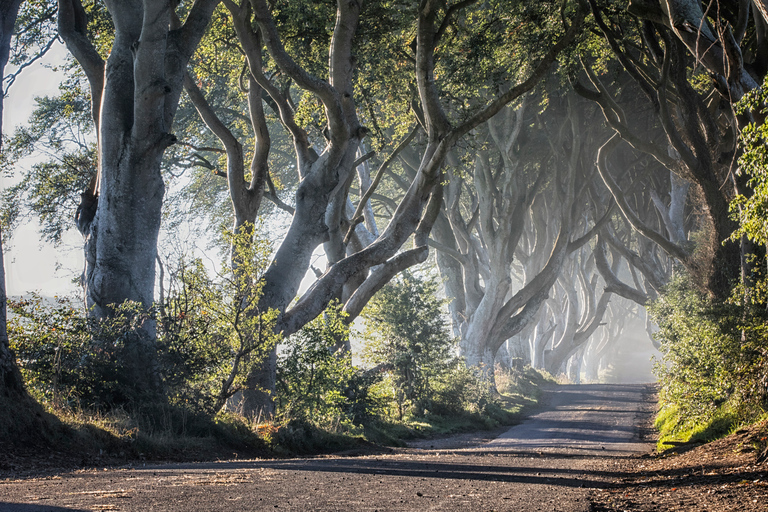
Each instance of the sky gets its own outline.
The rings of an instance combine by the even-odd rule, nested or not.
[[[40,241],[37,222],[26,222],[14,232],[5,257],[7,289],[8,296],[18,296],[34,290],[48,296],[72,294],[77,293],[77,287],[72,281],[82,270],[82,240],[77,230],[67,233],[61,246],[55,248],[50,244]],[[64,46],[58,43],[45,58],[24,71],[13,85],[4,101],[3,128],[6,135],[10,135],[16,127],[26,122],[34,107],[34,97],[57,94],[61,74],[56,73],[45,65],[61,61],[66,53]],[[9,178],[0,174],[0,188],[4,188],[14,183],[13,177]],[[27,160],[20,164],[28,168],[35,160]]]
[[[15,229],[5,254],[7,292],[9,296],[20,296],[35,291],[45,296],[80,295],[81,291],[76,282],[83,270],[83,239],[74,227],[65,234],[61,245],[57,247],[40,240],[39,226],[36,220],[31,219]],[[16,127],[25,123],[33,111],[36,97],[58,95],[58,86],[64,74],[55,72],[50,67],[50,63],[59,63],[65,58],[67,51],[63,44],[57,44],[42,61],[25,70],[11,88],[4,104],[3,131],[9,136]],[[197,246],[184,249],[196,251],[213,268],[219,260],[219,256]],[[0,190],[14,183],[20,178],[6,177],[0,173]],[[305,291],[314,281],[314,275],[309,271],[299,291]],[[324,269],[324,256],[320,247],[313,263]],[[21,162],[20,167],[29,168],[37,161],[32,158]]]

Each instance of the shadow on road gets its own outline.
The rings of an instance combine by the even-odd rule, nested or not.
[[[208,464],[189,466],[188,469],[213,471],[262,469],[284,471],[294,474],[305,472],[310,473],[330,473],[439,479],[536,484],[576,488],[605,488],[605,482],[600,477],[616,477],[616,472],[591,471],[587,473],[581,469],[558,468],[557,460],[561,459],[565,462],[571,456],[541,456],[554,463],[545,468],[535,463],[531,467],[503,464],[469,464],[462,462],[416,461],[412,460],[396,461],[384,459],[337,459],[295,460],[272,462],[259,461],[249,462],[229,462],[220,464]],[[484,451],[473,456],[480,458],[496,457],[493,453]],[[184,471],[186,465],[173,465],[173,471]],[[508,457],[509,452],[502,452],[501,456]],[[155,469],[158,475],[162,475],[162,470]],[[579,459],[584,459],[584,455],[580,455]]]
[[[15,503],[0,502],[0,511],[5,512],[90,512],[84,509],[74,509],[48,505]]]

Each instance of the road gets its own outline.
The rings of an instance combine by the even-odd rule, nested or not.
[[[615,486],[616,469],[624,458],[652,448],[639,440],[639,428],[651,410],[649,387],[642,385],[567,385],[546,392],[541,410],[489,443],[461,449],[408,449],[385,455],[282,460],[261,460],[151,466],[81,471],[50,477],[0,482],[0,512],[50,512],[112,510],[127,511],[253,511],[276,510],[305,511],[543,511],[588,512],[588,490]]]

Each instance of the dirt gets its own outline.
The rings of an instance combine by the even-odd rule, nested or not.
[[[592,491],[589,496],[594,512],[621,511],[627,510],[638,511],[768,511],[768,465],[764,451],[768,437],[768,422],[763,422],[748,428],[740,430],[722,439],[707,444],[682,446],[662,454],[648,454],[627,458],[611,468],[613,474],[609,487]]]
[[[505,431],[480,432],[418,442],[405,449],[384,450],[351,457],[329,456],[306,459],[229,461],[187,464],[151,465],[137,462],[123,467],[56,468],[57,458],[38,457],[50,465],[37,474],[20,461],[0,463],[0,512],[58,512],[78,510],[171,511],[258,510],[462,511],[489,510],[586,512],[632,510],[741,510],[768,510],[768,463],[757,464],[753,445],[765,436],[766,426],[743,431],[727,439],[699,447],[680,447],[677,454],[651,455],[652,439],[647,429],[654,407],[650,386],[562,386],[548,393],[548,404],[522,424]]]

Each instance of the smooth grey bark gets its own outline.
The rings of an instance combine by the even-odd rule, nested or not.
[[[597,302],[583,314],[579,315],[578,306],[580,302],[573,287],[569,286],[567,290],[568,302],[568,312],[566,316],[566,328],[560,339],[551,350],[545,353],[545,367],[553,374],[558,374],[568,360],[584,347],[601,323],[611,297],[611,292],[603,292]],[[587,297],[587,303],[591,303],[596,293],[596,288],[594,283],[582,290]]]
[[[604,241],[599,234],[598,239],[594,250],[596,267],[601,276],[606,284],[605,290],[606,290],[633,301],[640,305],[644,306],[648,303],[649,299],[648,295],[643,291],[630,286],[620,280],[616,275],[615,271],[608,262]]]
[[[454,299],[451,309],[454,330],[460,337],[460,350],[468,365],[493,369],[496,353],[505,342],[518,334],[534,321],[540,322],[539,308],[547,298],[569,255],[595,236],[594,225],[601,221],[582,211],[580,198],[591,178],[581,179],[580,187],[575,187],[577,178],[588,159],[583,159],[584,138],[580,119],[572,105],[573,98],[557,97],[550,104],[563,103],[566,110],[545,111],[536,123],[522,122],[522,107],[516,114],[510,109],[489,123],[486,145],[494,148],[493,156],[499,163],[492,167],[489,153],[478,151],[471,183],[463,181],[460,175],[451,175],[447,185],[446,202],[441,217],[433,230],[434,246],[438,251],[438,263],[446,280],[446,290]],[[529,141],[538,139],[533,125],[549,125],[551,133],[542,137],[547,141],[542,145],[516,144],[522,130]],[[541,364],[541,349],[533,342],[529,359],[535,364]],[[534,339],[548,338],[552,334],[545,329],[530,333]],[[542,193],[541,184],[551,180],[551,187]],[[584,232],[583,236],[570,240],[574,232]],[[553,169],[554,176],[549,176],[546,169]]]
[[[670,172],[670,179],[671,185],[669,193],[670,196],[669,205],[666,204],[655,190],[651,189],[651,197],[656,208],[662,217],[670,241],[678,245],[683,246],[688,242],[687,237],[684,220],[685,214],[685,207],[691,183],[674,173]]]
[[[682,42],[699,63],[703,64],[718,82],[721,87],[721,93],[734,103],[741,99],[745,93],[757,87],[758,83],[746,70],[743,65],[743,58],[736,38],[729,27],[717,35],[706,18],[700,2],[695,0],[642,0],[629,2],[627,10],[637,17],[655,22],[665,26]],[[763,4],[759,1],[753,3],[762,14]],[[742,18],[746,20],[748,13],[742,12]],[[745,6],[739,6],[743,11]],[[745,3],[747,9],[750,7]]]
[[[0,225],[0,396],[9,397],[17,397],[21,395],[24,389],[21,375],[16,364],[15,358],[10,348],[7,330],[7,299],[3,248],[2,229]],[[20,5],[23,0],[0,0],[0,77],[4,76],[5,67],[8,62],[10,51],[10,45],[14,26]],[[2,142],[2,123],[3,105],[6,92],[0,83],[0,146]]]
[[[202,37],[218,0],[195,0],[183,24],[177,19],[174,9],[176,3],[170,0],[106,0],[106,6],[115,25],[115,36],[108,60],[104,62],[88,38],[85,12],[80,0],[59,0],[59,28],[66,45],[80,64],[90,83],[98,146],[98,175],[91,190],[86,191],[97,203],[93,218],[84,224],[86,270],[84,274],[85,301],[91,315],[97,318],[109,317],[115,313],[115,306],[132,300],[148,311],[154,300],[155,268],[164,186],[160,171],[163,151],[177,140],[170,132],[182,89],[187,63]],[[129,344],[128,372],[138,389],[157,390],[160,382],[155,370],[155,325],[147,319]]]
[[[138,0],[106,3],[115,25],[115,38],[108,60],[104,63],[87,37],[85,13],[79,0],[59,0],[59,27],[63,39],[84,70],[90,84],[98,137],[99,167],[94,193],[99,198],[96,213],[86,235],[86,261],[85,284],[86,303],[96,317],[110,316],[113,305],[129,300],[137,302],[148,308],[153,301],[157,237],[159,231],[164,187],[160,172],[160,163],[164,150],[176,141],[170,130],[178,103],[187,62],[202,36],[218,0],[199,0],[194,3],[184,24],[172,29],[171,25],[176,21],[171,1],[142,2]],[[146,330],[151,337],[153,328],[149,324]]]

